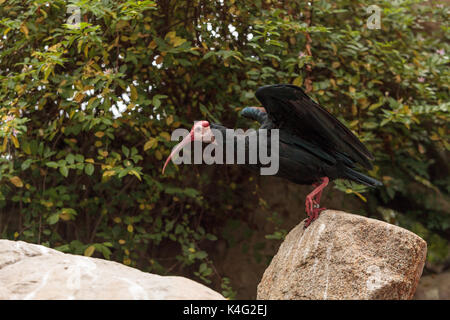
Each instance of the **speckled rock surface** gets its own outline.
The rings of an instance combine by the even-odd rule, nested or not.
[[[0,299],[140,299],[192,299],[217,300],[225,297],[201,284],[183,277],[163,276],[142,272],[138,270],[118,263],[105,260],[62,253],[58,251],[39,245],[30,244],[20,241],[0,240]]]
[[[257,299],[411,299],[414,294],[424,266],[427,246],[425,241],[410,231],[384,222],[339,211],[325,210],[305,231],[303,222],[296,226],[287,236],[263,276],[258,288]]]

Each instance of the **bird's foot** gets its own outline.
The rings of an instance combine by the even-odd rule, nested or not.
[[[317,219],[319,215],[322,211],[326,210],[326,208],[319,208],[317,203],[316,205],[312,210],[309,214],[308,212],[308,217],[305,222],[304,225],[304,229],[306,229],[313,221]]]
[[[305,210],[308,216],[303,227],[307,228],[314,220],[318,218],[319,214],[327,208],[320,208],[320,201],[323,189],[328,185],[329,179],[323,176],[321,185],[314,184],[315,189],[311,193],[307,195],[305,205]]]

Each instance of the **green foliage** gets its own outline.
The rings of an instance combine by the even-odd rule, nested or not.
[[[382,10],[381,29],[368,30],[366,9],[374,1],[314,1],[311,8],[307,2],[255,1],[149,1],[75,0],[0,1],[0,208],[1,237],[39,243],[77,254],[98,255],[149,271],[165,274],[192,274],[224,291],[227,296],[234,297],[229,280],[216,272],[209,248],[218,237],[223,237],[231,220],[246,229],[245,217],[254,207],[269,208],[254,199],[243,200],[243,194],[256,182],[243,183],[244,170],[226,168],[209,171],[204,167],[168,166],[165,177],[161,175],[163,160],[171,150],[170,134],[175,128],[191,126],[194,120],[205,119],[221,122],[230,127],[252,125],[237,116],[242,107],[257,104],[253,93],[261,84],[292,83],[302,86],[312,80],[311,95],[353,130],[375,155],[375,168],[370,174],[382,180],[386,187],[371,192],[369,212],[379,217],[376,206],[394,207],[406,214],[414,211],[414,220],[431,233],[439,234],[439,241],[429,247],[435,260],[442,256],[433,253],[433,248],[448,244],[450,229],[449,223],[426,224],[429,215],[448,217],[448,210],[426,199],[420,202],[409,186],[419,185],[426,194],[436,193],[448,205],[449,184],[448,172],[449,130],[448,7],[414,1],[377,1]],[[68,3],[80,8],[81,21],[76,27],[69,23]],[[338,190],[361,196],[362,188],[337,182]],[[281,239],[286,232],[278,226],[269,238]],[[311,37],[312,57],[307,54],[307,34]],[[312,12],[312,24],[308,24],[305,18],[307,12]],[[253,248],[257,259],[259,247]]]

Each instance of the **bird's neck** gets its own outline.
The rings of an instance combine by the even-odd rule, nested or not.
[[[220,134],[221,135],[220,139],[216,139],[217,147],[222,148],[223,154],[223,163],[228,163],[239,164],[252,169],[259,167],[259,159],[258,146],[260,137],[259,136],[259,131],[247,132],[242,131],[241,133],[217,124],[211,124],[211,128],[215,137]],[[256,156],[257,165],[253,164],[249,164],[250,154],[251,152],[255,152]],[[268,148],[270,148],[270,138],[269,140]],[[242,159],[244,159],[244,163],[241,163]]]

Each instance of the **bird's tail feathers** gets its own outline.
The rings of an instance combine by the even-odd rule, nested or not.
[[[367,186],[374,187],[378,187],[384,185],[379,181],[373,178],[363,174],[357,171],[347,167],[346,166],[344,172],[345,178],[346,178],[365,185]]]

